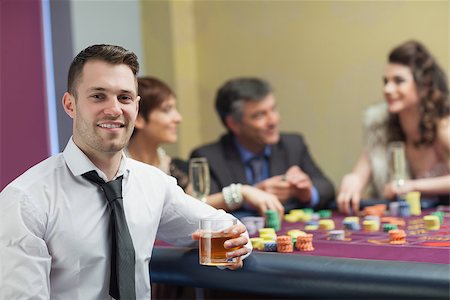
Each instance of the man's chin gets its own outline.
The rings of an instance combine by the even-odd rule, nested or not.
[[[273,144],[277,144],[279,142],[280,138],[280,136],[279,135],[275,135],[273,136],[267,137],[265,140],[265,144],[271,145]]]
[[[110,153],[114,153],[122,151],[126,146],[128,144],[124,141],[109,141],[111,142],[104,143],[102,147],[103,149],[103,151]]]

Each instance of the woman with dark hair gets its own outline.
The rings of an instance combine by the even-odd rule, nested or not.
[[[186,190],[188,187],[188,166],[187,162],[177,159],[172,158],[161,148],[161,144],[174,144],[177,140],[177,128],[182,118],[176,107],[176,98],[174,93],[169,86],[157,78],[151,77],[140,77],[138,80],[138,93],[141,98],[139,105],[139,111],[134,130],[127,148],[128,155],[132,158],[157,167],[166,173],[176,178],[179,186]]]
[[[166,173],[176,178],[179,186],[183,188],[187,193],[191,194],[192,190],[189,183],[188,172],[188,163],[182,160],[172,158],[161,148],[161,144],[172,144],[176,142],[178,137],[177,132],[177,128],[182,118],[176,107],[176,97],[174,93],[167,84],[156,78],[152,77],[140,77],[138,80],[138,93],[141,98],[139,105],[139,112],[135,124],[135,128],[127,148],[127,156],[140,161],[157,167]],[[240,198],[241,202],[246,204],[256,209],[263,216],[266,209],[277,210],[280,216],[284,216],[284,210],[282,205],[276,196],[249,185],[233,184],[233,195]],[[207,197],[207,203],[214,207],[228,211],[232,210],[225,200],[223,193],[216,193]]]
[[[416,41],[408,41],[392,50],[384,74],[384,90],[385,102],[370,107],[367,111],[365,117],[366,144],[365,149],[351,173],[344,176],[337,200],[340,211],[350,214],[350,206],[354,212],[358,212],[362,192],[370,181],[372,188],[372,196],[377,198],[394,199],[396,195],[400,195],[413,191],[418,191],[427,196],[438,197],[442,201],[448,202],[450,191],[450,143],[449,90],[446,76],[434,58],[422,44]],[[410,179],[405,180],[401,186],[389,180],[389,172],[387,150],[388,144],[395,141],[402,141],[405,146],[405,153],[410,175]]]

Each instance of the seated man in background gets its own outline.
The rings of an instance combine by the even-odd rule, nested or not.
[[[223,189],[224,198],[229,211],[238,217],[256,214],[253,209],[243,204],[239,189],[240,184],[250,184],[275,195],[283,204],[286,211],[296,208],[303,207],[324,208],[334,199],[334,187],[313,160],[302,136],[298,134],[280,134],[279,129],[280,116],[276,108],[276,102],[270,83],[258,78],[236,78],[225,83],[218,91],[215,104],[216,110],[228,132],[214,143],[202,146],[192,152],[191,157],[206,157],[210,165],[211,181],[211,193],[215,193]]]

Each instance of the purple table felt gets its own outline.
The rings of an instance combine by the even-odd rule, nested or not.
[[[438,231],[429,231],[425,230],[422,217],[433,212],[429,210],[423,212],[422,216],[413,216],[405,218],[405,226],[398,228],[405,230],[407,236],[405,245],[393,245],[389,243],[389,234],[382,231],[382,226],[380,226],[380,230],[376,232],[366,232],[362,230],[356,231],[345,230],[345,240],[341,241],[329,240],[325,230],[318,230],[308,231],[304,230],[305,224],[301,222],[295,223],[283,222],[281,230],[276,233],[281,236],[291,229],[298,229],[313,234],[313,245],[315,250],[311,252],[303,252],[295,249],[293,253],[286,253],[285,255],[321,256],[328,257],[335,257],[359,259],[384,260],[431,263],[440,264],[450,264],[450,221],[448,212],[445,213],[444,222]],[[344,229],[343,220],[345,216],[333,212],[332,218],[335,223],[335,229]]]

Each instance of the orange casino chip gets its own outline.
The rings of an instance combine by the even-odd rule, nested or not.
[[[287,235],[281,235],[283,236],[279,236],[276,238],[277,246],[277,251],[282,253],[293,252],[293,250],[292,237]]]
[[[290,243],[291,245],[292,241],[292,237],[287,235],[281,235],[283,236],[279,236],[276,238],[276,242],[279,243],[287,243],[285,244]]]
[[[389,232],[389,236],[390,240],[389,243],[392,244],[405,244],[406,242],[406,234],[404,230],[400,230],[396,229],[398,230],[390,230]]]
[[[296,248],[301,251],[313,251],[314,249],[312,242],[313,234],[304,234],[306,235],[298,236],[297,239],[296,244]]]
[[[395,217],[383,217],[379,220],[383,223],[388,223],[403,227],[405,226],[405,221],[403,219]]]
[[[282,253],[286,253],[293,252],[293,247],[292,242],[289,244],[277,244],[277,251]]]

